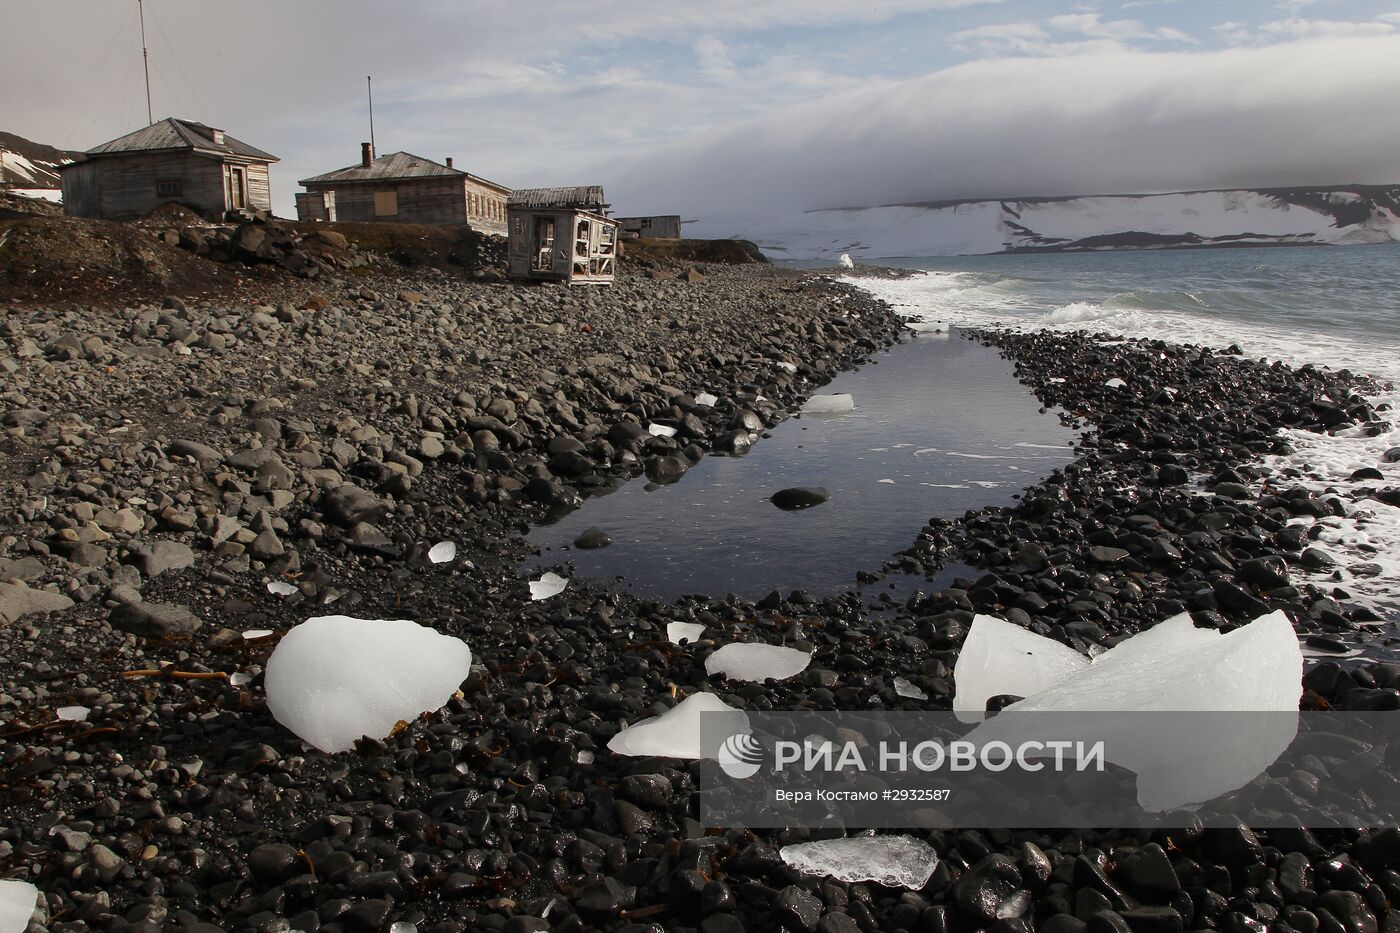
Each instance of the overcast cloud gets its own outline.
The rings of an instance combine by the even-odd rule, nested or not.
[[[1097,4],[1019,0],[884,0],[878,4],[809,0],[593,0],[383,3],[378,0],[246,0],[235,7],[198,0],[145,0],[156,114],[201,119],[282,157],[272,176],[276,207],[289,214],[297,179],[353,163],[367,131],[363,77],[374,74],[378,150],[417,152],[515,187],[602,182],[620,213],[673,212],[712,219],[711,234],[804,209],[938,199],[1272,185],[1400,182],[1400,127],[1393,110],[1400,93],[1400,0],[1320,0],[1310,3],[1133,0]],[[134,0],[13,0],[5,6],[8,28],[0,38],[0,128],[64,148],[88,148],[146,123]]]

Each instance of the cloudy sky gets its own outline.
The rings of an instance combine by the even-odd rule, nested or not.
[[[408,150],[515,187],[602,182],[619,213],[674,212],[736,225],[814,208],[961,198],[1176,190],[1205,187],[1400,182],[1400,0],[1108,0],[1076,3],[1029,0],[476,0],[240,0],[145,0],[155,113],[202,120],[282,157],[272,176],[277,209],[291,214],[295,180],[353,163],[368,134],[364,76],[373,74],[378,151]],[[146,123],[135,0],[7,0],[6,29],[0,39],[0,128],[63,148],[85,149]]]

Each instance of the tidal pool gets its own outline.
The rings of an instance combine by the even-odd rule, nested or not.
[[[1015,496],[1072,459],[1075,433],[1016,379],[1013,365],[998,353],[954,331],[950,334],[924,334],[881,353],[859,370],[839,376],[819,393],[851,393],[856,409],[846,414],[794,416],[774,428],[744,456],[708,455],[673,485],[655,486],[640,477],[531,532],[527,540],[540,551],[529,567],[572,566],[572,574],[607,580],[618,578],[636,593],[669,600],[690,593],[758,598],[771,591],[805,590],[816,597],[856,588],[856,571],[878,571],[891,556],[910,547],[928,518],[958,516],[968,509],[1013,503]],[[767,500],[778,490],[796,486],[826,487],[830,501],[797,511],[782,511]],[[613,543],[595,551],[575,549],[571,542],[594,525],[609,534]]]

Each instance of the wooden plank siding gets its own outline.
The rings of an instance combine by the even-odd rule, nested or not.
[[[129,155],[96,158],[63,170],[62,179],[65,195],[65,210],[70,216],[93,217],[120,220],[142,217],[164,203],[178,203],[189,207],[210,220],[222,220],[227,208],[226,169],[231,165],[245,170],[246,201],[249,209],[271,210],[269,167],[262,163],[245,163],[182,152],[136,152]],[[169,182],[174,188],[163,194],[158,186]]]
[[[447,176],[409,179],[390,179],[374,182],[346,182],[306,185],[308,194],[333,196],[335,220],[342,222],[390,222],[435,225],[468,223],[474,229],[501,235],[506,233],[506,194],[499,189],[462,177]],[[382,196],[393,193],[396,199],[396,213],[387,214],[376,211],[376,194],[381,207],[386,207],[391,200]]]

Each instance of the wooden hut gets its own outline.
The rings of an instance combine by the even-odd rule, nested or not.
[[[681,238],[681,215],[653,215],[651,216],[623,217],[615,218],[619,225],[623,239]]]
[[[508,264],[509,275],[516,279],[558,281],[570,284],[610,284],[614,281],[618,246],[618,224],[607,215],[601,186],[517,190],[511,193],[508,203],[509,231]]]
[[[307,191],[296,196],[299,219],[350,222],[383,222],[429,224],[469,224],[477,231],[505,235],[508,188],[455,168],[451,157],[443,164],[402,151],[374,158],[369,143],[362,143],[361,163],[300,181]]]
[[[80,160],[59,166],[65,212],[71,216],[120,220],[141,217],[162,204],[175,203],[189,207],[207,219],[222,222],[229,214],[271,210],[269,165],[278,158],[227,135],[223,130],[184,119],[168,118],[86,151]]]

